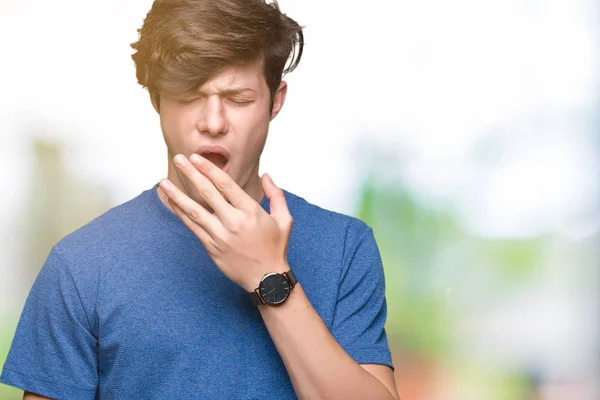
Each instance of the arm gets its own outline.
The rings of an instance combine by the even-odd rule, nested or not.
[[[24,306],[0,379],[1,383],[21,389],[25,392],[23,398],[30,399],[42,395],[48,398],[93,399],[96,392],[97,380],[97,341],[85,309],[86,299],[80,296],[80,287],[75,286],[79,276],[73,274],[58,245],[52,249],[33,284]]]
[[[297,285],[292,291],[287,301],[279,307],[260,306],[260,312],[277,349],[283,360],[299,399],[380,399],[399,400],[392,369],[386,366],[373,364],[358,365],[336,341],[310,303],[301,286]]]

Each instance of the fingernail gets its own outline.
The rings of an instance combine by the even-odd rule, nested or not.
[[[202,158],[197,154],[195,153],[190,156],[190,161],[194,163],[199,164],[202,162]]]
[[[179,154],[177,155],[176,155],[174,159],[174,163],[178,166],[182,166],[184,165],[184,161],[185,159],[183,155]]]
[[[172,185],[167,179],[163,179],[160,183],[160,187],[165,190],[171,190],[173,186]]]
[[[275,185],[273,181],[273,180],[269,174],[265,174],[267,175],[267,178],[270,182],[271,183],[274,185]]]

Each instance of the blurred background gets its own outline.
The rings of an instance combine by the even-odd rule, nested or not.
[[[374,229],[386,269],[388,310],[387,330],[394,356],[398,388],[403,400],[600,400],[600,5],[594,0],[438,0],[304,1],[279,0],[283,11],[305,26],[306,52],[298,70],[286,77],[290,85],[286,106],[273,123],[261,166],[282,187],[318,205],[361,218]],[[0,200],[0,368],[5,360],[25,298],[52,245],[68,233],[155,184],[166,175],[166,153],[157,117],[144,90],[137,85],[129,44],[134,41],[152,0],[0,0],[0,177],[4,183]],[[22,396],[19,391],[0,384],[0,398],[12,400]]]

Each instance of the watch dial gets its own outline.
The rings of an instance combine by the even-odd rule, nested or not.
[[[259,290],[262,297],[267,303],[272,304],[280,304],[285,301],[288,296],[290,292],[290,288],[288,280],[282,275],[274,273],[266,276],[261,282]]]

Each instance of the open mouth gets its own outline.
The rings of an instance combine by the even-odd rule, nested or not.
[[[222,170],[227,163],[227,158],[223,155],[219,153],[209,152],[205,152],[207,153],[202,153],[201,156],[209,160],[214,164]]]

